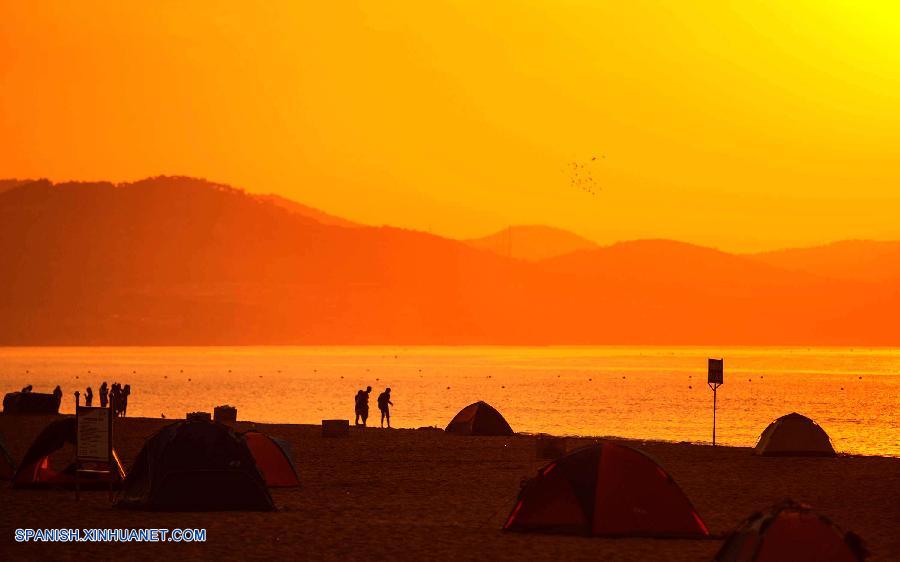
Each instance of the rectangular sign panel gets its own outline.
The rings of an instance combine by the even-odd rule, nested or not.
[[[710,359],[708,361],[708,384],[723,384],[724,369],[723,365],[725,360],[721,359]]]
[[[112,443],[112,420],[110,408],[79,407],[76,414],[77,424],[77,439],[76,456],[78,461],[97,462],[110,462]]]

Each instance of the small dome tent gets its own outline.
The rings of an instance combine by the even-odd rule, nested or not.
[[[786,500],[764,512],[754,514],[728,536],[715,558],[715,562],[780,562],[786,560],[793,562],[861,562],[866,559],[867,553],[862,541],[854,532],[845,533],[825,517],[814,512],[807,506]]]
[[[764,430],[754,451],[755,455],[772,456],[835,456],[835,451],[826,432],[810,418],[797,413],[791,413],[775,420]]]
[[[572,534],[592,536],[620,536],[704,538],[709,535],[706,525],[678,485],[655,461],[642,452],[611,441],[604,441],[573,452],[547,465],[524,486],[504,527],[508,531]]]
[[[50,461],[51,455],[68,445],[75,447],[77,434],[77,421],[74,415],[51,422],[35,439],[24,456],[12,479],[12,485],[16,488],[31,488],[52,487],[75,488],[75,473],[74,450],[72,456],[72,462],[60,471],[52,467]],[[109,473],[93,472],[79,474],[78,482],[79,487],[87,489],[94,488],[108,488],[111,478],[113,487],[118,487],[126,476],[114,448],[112,454],[112,467],[100,466],[103,471],[109,469]]]
[[[229,510],[268,511],[274,509],[274,504],[245,439],[226,425],[211,421],[189,420],[174,423],[163,428],[146,441],[124,483],[122,492],[116,504],[120,508],[167,511],[218,511]]]
[[[447,432],[463,435],[494,436],[500,436],[513,435],[514,433],[510,426],[501,414],[494,408],[485,402],[479,401],[464,408],[454,417],[446,428]]]
[[[292,487],[299,486],[299,478],[294,464],[291,457],[290,444],[284,441],[256,431],[248,431],[244,435],[257,467],[267,486],[272,487]]]

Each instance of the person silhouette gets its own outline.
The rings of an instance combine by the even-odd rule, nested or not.
[[[384,427],[385,420],[387,420],[387,427],[391,429],[390,422],[390,412],[389,407],[394,405],[390,400],[391,396],[391,390],[389,387],[377,397],[377,403],[381,413],[381,427]]]
[[[100,407],[103,408],[107,407],[109,390],[106,380],[101,385],[99,389],[99,393]]]
[[[367,423],[367,419],[369,414],[369,396],[372,390],[372,386],[367,386],[366,390],[361,392],[359,399],[359,415],[362,421],[361,425],[365,427]]]
[[[76,412],[80,405],[80,391],[76,390],[74,393],[75,400],[76,404]]]
[[[53,395],[57,405],[57,409],[61,401],[63,393],[60,386],[58,384],[53,391]]]
[[[85,404],[88,408],[92,406],[93,392],[91,387],[87,387],[85,391],[84,398],[85,396]]]
[[[357,392],[355,396],[355,403],[354,407],[355,415],[355,425],[357,426],[361,425],[362,407],[362,403],[363,399],[364,391],[360,389]]]
[[[122,401],[121,408],[122,415],[124,418],[127,414],[127,410],[128,398],[131,392],[130,384],[125,384],[121,394]]]

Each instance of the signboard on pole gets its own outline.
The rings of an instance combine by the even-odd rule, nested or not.
[[[716,406],[717,390],[724,382],[724,359],[718,359],[708,358],[708,386],[713,390],[714,396],[713,416],[712,439],[713,446],[716,446]]]
[[[714,359],[710,358],[708,361],[708,384],[712,384],[719,385],[723,384],[724,363],[724,359]]]
[[[83,462],[110,463],[112,455],[112,421],[111,410],[107,408],[91,407],[78,407],[76,411],[77,428],[76,441],[76,459],[79,463]]]

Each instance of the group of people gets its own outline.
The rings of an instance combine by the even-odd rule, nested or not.
[[[366,427],[369,411],[369,396],[372,391],[372,386],[367,386],[365,390],[359,390],[355,397],[355,415],[356,413],[355,425]],[[381,413],[381,427],[383,428],[386,421],[388,429],[390,426],[390,406],[394,406],[391,400],[391,390],[389,387],[377,397],[377,404]]]
[[[99,387],[99,404],[101,408],[109,407],[112,411],[113,416],[118,416],[125,417],[127,410],[128,398],[131,392],[130,383],[123,386],[115,381],[110,387],[105,380]],[[91,387],[87,387],[84,394],[85,402],[85,406],[90,407],[93,405],[93,401],[94,393]],[[80,405],[81,392],[75,391],[76,406]]]

